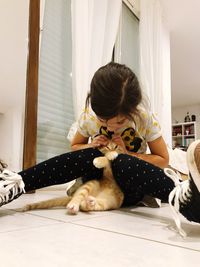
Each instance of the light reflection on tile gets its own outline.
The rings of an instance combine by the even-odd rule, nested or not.
[[[182,218],[183,226],[188,234],[187,238],[183,239],[172,229],[174,224],[169,207],[166,205],[159,209],[153,209],[142,207],[105,212],[80,213],[76,216],[68,216],[64,208],[32,211],[25,213],[17,212],[17,209],[28,203],[64,195],[65,191],[56,191],[39,191],[35,194],[28,195],[24,195],[7,205],[0,208],[0,238],[1,242],[0,261],[3,266],[12,267],[30,267],[40,265],[51,267],[64,266],[76,267],[105,266],[112,267],[125,266],[143,267],[172,266],[181,265],[181,267],[188,267],[199,266],[200,250],[200,226],[196,224],[193,225]]]

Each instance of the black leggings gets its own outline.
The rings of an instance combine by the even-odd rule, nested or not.
[[[93,164],[93,160],[95,157],[102,156],[101,151],[91,148],[81,150],[67,153],[66,153],[47,160],[19,173],[22,177],[25,184],[25,190],[28,191],[54,185],[65,183],[73,180],[79,177],[84,177],[84,182],[93,179],[100,179],[102,175],[102,169],[97,169]],[[163,170],[155,166],[140,159],[125,154],[121,154],[112,162],[112,168],[114,176],[125,196],[124,205],[133,205],[142,199],[145,194],[158,198],[167,203],[169,194],[174,187],[174,182],[164,174]]]

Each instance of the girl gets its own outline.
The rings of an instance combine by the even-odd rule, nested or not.
[[[124,153],[120,155],[113,161],[112,166],[113,173],[117,182],[124,194],[124,205],[134,205],[141,201],[144,195],[149,195],[160,199],[165,202],[170,202],[177,212],[179,211],[190,221],[200,222],[200,141],[194,142],[190,147],[187,153],[190,174],[188,180],[184,182],[180,182],[173,171],[166,169],[169,159],[166,145],[162,137],[159,123],[153,114],[144,108],[141,90],[138,80],[134,73],[127,66],[111,62],[101,68],[95,73],[91,83],[91,87],[86,102],[86,108],[78,122],[78,129],[71,144],[73,151],[50,159],[17,174],[9,171],[5,169],[0,176],[0,205],[6,204],[24,192],[48,186],[68,182],[79,177],[83,177],[84,182],[90,179],[100,179],[103,171],[98,169],[93,166],[93,159],[101,155],[97,148],[106,145],[110,138],[121,147]],[[151,154],[146,154],[147,145]],[[90,137],[92,142],[87,143]]]

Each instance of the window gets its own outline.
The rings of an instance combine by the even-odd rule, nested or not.
[[[57,0],[59,1],[46,0],[44,9],[43,24],[41,35],[41,41],[39,67],[38,111],[37,134],[37,163],[59,154],[64,153],[69,150],[69,143],[66,137],[70,127],[74,121],[74,116],[71,86],[72,59],[71,34],[71,0]],[[120,28],[115,48],[115,52],[114,61],[127,64],[137,75],[139,72],[139,21],[128,7],[123,3]]]
[[[115,61],[120,63],[125,64],[129,67],[135,72],[138,77],[139,73],[139,20],[129,8],[125,3],[123,3],[122,10],[120,25],[116,43],[115,48],[115,53],[114,59]]]
[[[71,42],[71,0],[62,0],[54,1],[46,0],[45,2],[43,22],[43,29],[41,35],[41,41],[39,67],[39,78],[38,101],[38,111],[37,134],[37,163],[59,154],[64,153],[69,150],[69,143],[66,137],[74,118],[71,83],[72,61],[71,57],[72,53]]]

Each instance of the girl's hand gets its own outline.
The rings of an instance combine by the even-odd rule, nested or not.
[[[113,135],[112,140],[112,141],[118,145],[121,149],[123,152],[123,153],[127,154],[127,150],[122,138],[120,135]]]
[[[107,145],[109,141],[107,137],[103,135],[99,135],[97,136],[92,140],[91,145],[93,147],[107,146]]]

